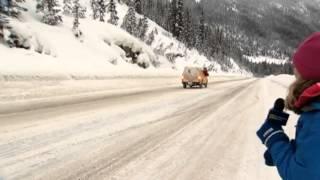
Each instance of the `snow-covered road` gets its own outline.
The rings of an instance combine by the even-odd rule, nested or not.
[[[102,91],[103,85],[94,93],[82,93],[75,95],[54,96],[50,105],[47,99],[41,98],[15,102],[11,100],[1,101],[0,130],[0,179],[67,179],[148,180],[224,180],[228,179],[237,180],[264,180],[279,179],[275,169],[264,167],[262,156],[264,149],[255,136],[255,131],[264,118],[269,107],[274,99],[279,96],[284,97],[289,80],[281,81],[276,77],[261,79],[223,78],[214,81],[210,84],[208,89],[183,89],[176,84],[170,83],[154,86],[149,85],[141,89],[129,89]],[[288,125],[289,135],[293,134],[294,119]],[[7,91],[12,90],[8,85],[3,85]],[[3,92],[0,97],[5,99]],[[38,95],[44,93],[42,89]],[[32,97],[31,93],[25,97]]]

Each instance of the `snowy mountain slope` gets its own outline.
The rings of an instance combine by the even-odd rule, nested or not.
[[[200,67],[204,66],[208,67],[212,71],[220,73],[221,72],[237,74],[251,74],[243,69],[231,58],[228,59],[230,63],[228,67],[222,66],[217,59],[212,59],[208,60],[208,58],[203,55],[200,55],[198,51],[194,49],[189,49],[182,43],[173,38],[172,35],[152,21],[150,21],[150,25],[149,32],[150,33],[154,32],[155,36],[155,40],[151,45],[157,54],[161,55],[167,58],[171,62],[177,65],[174,69],[192,65],[200,66]]]
[[[3,78],[40,77],[79,78],[92,78],[110,76],[143,75],[147,74],[150,75],[167,74],[168,75],[179,74],[185,65],[209,66],[216,72],[222,72],[221,67],[216,63],[210,61],[196,51],[186,49],[184,45],[173,39],[170,34],[151,21],[149,21],[150,26],[149,33],[155,32],[155,40],[150,47],[140,40],[132,36],[120,28],[107,23],[92,20],[89,1],[85,0],[80,2],[87,7],[87,19],[80,19],[80,28],[84,36],[80,39],[75,38],[72,29],[73,17],[63,16],[63,24],[56,26],[50,26],[40,22],[41,16],[35,12],[36,1],[32,0],[22,4],[25,7],[30,11],[23,13],[22,17],[18,20],[12,19],[10,23],[16,33],[28,40],[32,49],[29,50],[10,48],[0,43],[0,51],[1,55],[0,64],[0,71]],[[119,47],[128,47],[133,51],[139,53],[138,62],[149,64],[147,69],[143,69],[134,64],[130,63],[131,59],[126,57],[125,51]],[[119,24],[121,24],[128,7],[122,4],[118,4],[117,8],[120,19]],[[236,67],[227,70],[236,73],[248,73]]]
[[[268,56],[279,59],[289,59],[294,50],[302,40],[312,33],[319,30],[320,26],[320,5],[319,1],[307,0],[243,0],[239,1],[235,0],[201,0],[200,4],[205,10],[208,23],[214,26],[218,26],[231,27],[232,34],[239,35],[242,37],[233,37],[238,47],[248,56]],[[191,7],[194,6],[195,0],[187,0],[187,4]]]

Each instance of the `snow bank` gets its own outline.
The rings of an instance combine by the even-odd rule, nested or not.
[[[278,59],[266,56],[244,56],[251,62],[256,63],[260,63],[265,62],[269,64],[283,64],[288,63],[288,60],[286,59]]]
[[[295,78],[295,77],[291,75],[287,75],[284,74],[280,75],[274,76],[276,75],[268,76],[269,77],[265,78],[269,80],[277,83],[284,86],[284,87],[288,87],[290,84],[294,82]]]

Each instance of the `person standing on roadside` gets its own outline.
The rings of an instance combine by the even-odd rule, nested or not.
[[[313,34],[300,45],[293,57],[293,62],[296,81],[289,87],[288,95],[285,102],[286,108],[300,115],[300,118],[296,127],[296,135],[295,140],[290,141],[288,137],[281,126],[270,122],[269,119],[271,117],[275,119],[286,117],[288,120],[288,114],[282,111],[269,111],[277,113],[269,115],[267,119],[262,126],[257,132],[257,134],[262,143],[266,145],[268,150],[264,156],[268,165],[276,166],[281,177],[285,180],[320,180],[320,32],[318,32]]]

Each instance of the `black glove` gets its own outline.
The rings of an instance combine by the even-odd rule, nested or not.
[[[280,125],[272,123],[267,119],[265,122],[257,132],[257,134],[259,138],[262,142],[264,144],[270,149],[275,142],[282,141],[282,140],[289,141],[289,140],[288,136],[284,133],[283,129]]]
[[[270,110],[266,120],[259,130],[257,132],[258,137],[259,137],[263,144],[265,144],[270,149],[273,144],[273,143],[278,141],[281,140],[290,140],[284,132],[282,126],[285,126],[289,118],[289,114],[284,112],[284,100],[282,99],[277,99],[274,104],[274,107]]]
[[[275,142],[282,141],[289,141],[289,139],[282,129],[282,126],[285,126],[289,118],[289,114],[283,112],[284,108],[284,100],[282,99],[277,99],[275,102],[274,106],[269,112],[267,119],[260,129],[258,130],[257,134],[260,139],[264,145],[265,144],[269,149]],[[265,164],[268,166],[274,166],[274,163],[271,155],[267,150],[264,154]]]

